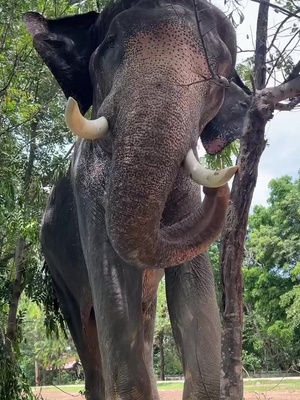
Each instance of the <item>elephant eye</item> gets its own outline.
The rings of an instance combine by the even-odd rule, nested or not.
[[[109,35],[107,39],[107,47],[110,48],[114,48],[115,44],[115,35]]]
[[[116,36],[112,34],[111,34],[103,41],[99,48],[99,54],[101,54],[103,56],[108,49],[111,49],[115,47],[116,41],[115,42]]]
[[[242,108],[247,109],[248,107],[247,103],[245,102],[240,101],[239,103]]]

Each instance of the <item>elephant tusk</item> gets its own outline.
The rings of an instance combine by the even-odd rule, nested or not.
[[[69,96],[66,107],[65,113],[65,117],[66,123],[68,127],[74,134],[80,138],[92,140],[104,137],[108,131],[108,123],[107,119],[103,116],[97,119],[93,120],[89,120],[82,116],[77,103],[76,100]]]
[[[200,164],[196,158],[192,149],[191,148],[188,152],[184,162],[184,166],[187,171],[195,182],[202,185],[206,187],[215,188],[222,186],[228,182],[236,172],[238,169],[237,165],[219,170],[211,170],[206,168]]]

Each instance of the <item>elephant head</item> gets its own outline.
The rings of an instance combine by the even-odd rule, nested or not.
[[[193,0],[125,0],[116,2],[99,14],[95,12],[53,20],[46,19],[37,13],[25,13],[25,23],[34,40],[34,46],[52,72],[67,97],[71,96],[77,101],[69,100],[66,115],[68,124],[75,134],[81,137],[80,148],[90,151],[109,154],[110,159],[105,208],[105,221],[107,233],[114,248],[126,261],[141,267],[164,267],[178,264],[204,251],[220,232],[223,224],[228,198],[228,189],[224,182],[229,179],[227,171],[213,173],[218,179],[212,179],[212,174],[201,169],[195,162],[197,140],[209,122],[214,119],[224,104],[244,102],[246,94],[233,83],[227,83],[235,74],[234,69],[236,46],[234,29],[222,13],[208,2],[197,0],[197,19]],[[161,218],[170,194],[178,185],[178,176],[184,175],[184,180],[190,180],[190,174],[205,186],[222,186],[218,189],[205,189],[206,196],[201,207],[196,209],[185,218],[170,226],[161,228]],[[218,142],[218,151],[232,140],[237,131],[236,126],[232,132],[229,118],[220,124],[216,119],[217,128],[208,127],[205,132],[206,141],[210,143],[210,137]],[[85,120],[77,108],[77,102],[83,115],[92,104],[92,121]],[[241,107],[242,116],[238,118],[240,128],[245,110]],[[226,137],[220,142],[219,134],[226,131]],[[89,162],[86,151],[81,151],[86,156],[85,163]],[[183,164],[189,170],[183,174]],[[236,171],[235,167],[229,173],[229,177]]]

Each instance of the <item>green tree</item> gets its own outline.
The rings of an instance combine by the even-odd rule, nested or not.
[[[27,311],[23,321],[22,338],[20,345],[20,350],[22,355],[21,360],[21,365],[30,380],[30,384],[34,385],[36,380],[40,380],[35,375],[35,367],[39,367],[39,371],[43,378],[43,383],[53,383],[52,379],[55,372],[62,368],[69,359],[77,360],[78,356],[68,330],[63,332],[59,331],[48,336],[44,326],[45,313],[42,308],[38,306],[26,297],[21,300],[20,309]],[[48,375],[48,380],[46,375]]]
[[[19,312],[19,304],[22,293],[26,292],[28,296],[40,302],[48,298],[46,286],[41,287],[42,266],[39,239],[39,230],[41,217],[51,185],[64,171],[68,164],[67,148],[74,141],[64,124],[64,108],[65,100],[53,78],[32,47],[31,40],[22,23],[22,14],[27,11],[38,10],[51,17],[86,11],[95,5],[92,1],[72,2],[65,0],[57,2],[48,2],[44,0],[30,0],[9,2],[0,0],[1,17],[0,34],[0,249],[0,305],[1,363],[0,385],[1,389],[0,398],[18,399],[29,392],[18,365],[20,356],[19,347],[23,314]],[[98,2],[99,8],[103,2]]]
[[[158,299],[155,331],[154,352],[154,368],[160,380],[165,380],[165,375],[169,374],[171,375],[182,374],[182,369],[172,332],[167,306],[165,287],[165,280],[163,279],[160,283],[158,291]]]
[[[245,317],[244,336],[245,366],[252,369],[254,357],[256,361],[255,368],[264,369],[276,369],[287,370],[289,367],[299,365],[300,353],[300,347],[297,339],[299,335],[299,318],[296,310],[300,299],[299,295],[300,231],[300,182],[299,177],[294,183],[291,177],[285,176],[274,180],[269,183],[270,193],[267,207],[256,206],[252,215],[249,220],[249,226],[247,246],[247,254],[243,270],[244,282],[244,309]]]

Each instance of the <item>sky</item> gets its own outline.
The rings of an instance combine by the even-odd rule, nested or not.
[[[252,203],[252,207],[258,204],[267,205],[267,200],[269,193],[268,184],[271,179],[280,177],[284,175],[289,175],[296,179],[300,168],[300,108],[299,111],[286,112],[274,112],[274,118],[267,124],[266,131],[266,137],[268,144],[261,158],[258,179]],[[256,22],[258,13],[258,4],[248,0],[240,0],[244,8],[243,12],[245,17],[244,21],[237,29],[237,38],[238,44],[242,49],[251,50],[255,41]],[[269,18],[270,28],[282,20],[282,14],[278,14],[272,11]],[[224,0],[214,0],[211,2],[224,11],[228,11],[228,7],[224,5]],[[282,37],[276,44],[283,48],[288,38]],[[293,57],[296,62],[300,59],[300,43],[297,51],[294,53]],[[238,55],[238,62],[248,57],[251,53]],[[285,35],[288,36],[289,32],[288,30]]]

